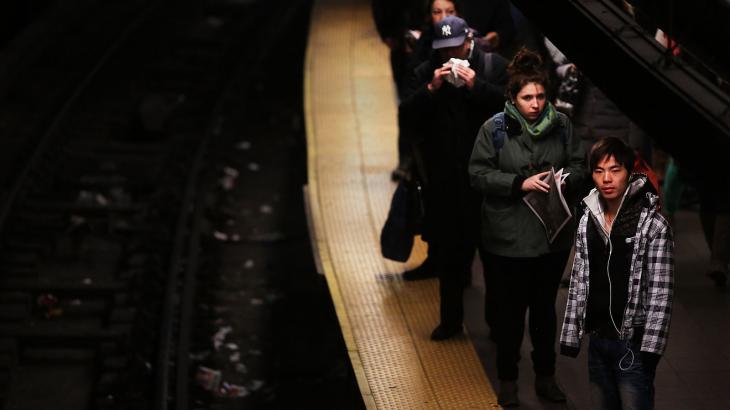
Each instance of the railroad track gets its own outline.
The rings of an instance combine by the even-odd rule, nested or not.
[[[132,23],[123,36],[83,80],[39,138],[7,192],[0,217],[0,395],[8,408],[164,408],[184,396],[186,387],[185,346],[191,328],[180,314],[191,315],[180,301],[190,297],[191,287],[181,286],[185,274],[194,276],[201,222],[200,175],[205,169],[205,147],[215,135],[229,77],[252,56],[241,53],[244,30],[255,20],[270,13],[263,5],[219,1],[200,5],[162,3]],[[256,40],[274,34],[267,29],[257,33]]]

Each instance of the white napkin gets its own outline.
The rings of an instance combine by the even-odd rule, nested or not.
[[[465,80],[459,77],[456,71],[456,66],[460,65],[464,67],[469,67],[470,65],[468,60],[464,60],[455,58],[451,58],[448,62],[443,65],[451,64],[451,73],[445,77],[445,80],[453,85],[453,86],[458,88],[464,86]]]

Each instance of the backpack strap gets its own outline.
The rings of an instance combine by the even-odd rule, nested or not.
[[[506,129],[505,119],[503,110],[494,115],[493,119],[494,119],[495,128],[492,136],[492,140],[495,151],[498,155],[504,145],[505,141],[508,137]],[[566,128],[562,123],[558,124],[562,144],[567,149],[568,144]]]
[[[481,55],[482,65],[482,69],[483,73],[487,79],[491,79],[492,75],[494,71],[493,64],[493,60],[492,53],[483,52]]]
[[[560,128],[560,133],[561,141],[566,150],[568,149],[567,131],[567,127],[561,121],[558,125]]]
[[[492,135],[492,140],[495,151],[498,155],[504,145],[507,135],[505,123],[504,112],[499,112],[493,117],[494,119],[495,129]]]

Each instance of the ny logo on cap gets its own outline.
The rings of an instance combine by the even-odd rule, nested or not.
[[[450,25],[444,25],[442,28],[442,35],[445,36],[450,36],[451,34],[451,29]]]

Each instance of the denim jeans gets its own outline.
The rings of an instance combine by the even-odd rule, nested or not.
[[[601,337],[591,333],[588,359],[591,403],[593,409],[644,410],[654,409],[654,386],[655,368],[643,364],[640,352],[640,340],[627,341]]]

